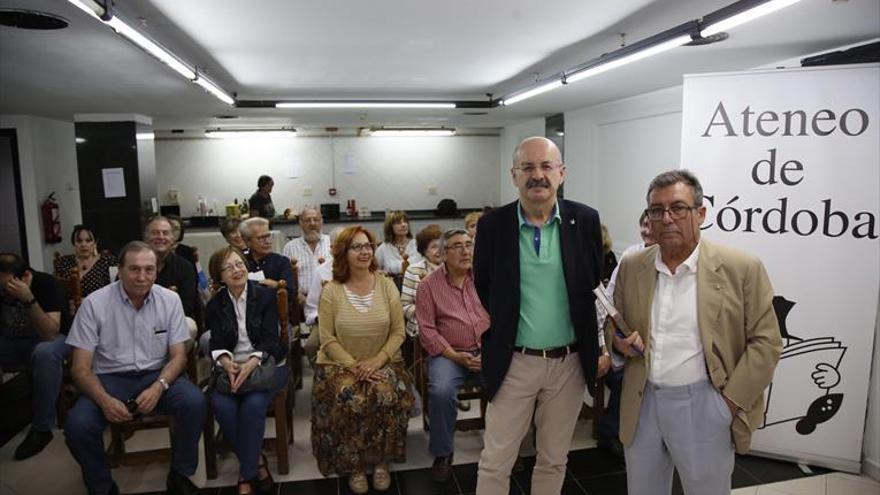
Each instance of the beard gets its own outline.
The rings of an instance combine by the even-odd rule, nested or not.
[[[304,240],[308,243],[314,243],[319,241],[321,237],[320,231],[309,231],[303,233]]]

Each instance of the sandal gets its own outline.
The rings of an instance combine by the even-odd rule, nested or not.
[[[391,477],[386,464],[376,465],[373,474],[373,488],[378,491],[385,491],[389,489],[391,484]]]
[[[239,480],[237,484],[238,488],[237,494],[242,495],[253,495],[254,493],[253,484],[252,486],[251,480]]]
[[[267,493],[272,492],[275,486],[274,480],[268,467],[268,462],[265,454],[261,454],[260,464],[258,466],[258,474],[255,480],[257,491],[260,493]],[[264,471],[266,476],[262,476]]]
[[[356,472],[352,472],[348,482],[349,488],[354,494],[359,495],[363,495],[369,492],[369,486],[367,478],[365,473],[361,471]]]

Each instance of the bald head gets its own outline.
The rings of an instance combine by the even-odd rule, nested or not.
[[[513,153],[513,165],[517,166],[522,159],[523,152],[526,150],[538,150],[546,153],[550,153],[561,165],[562,161],[562,156],[556,144],[551,140],[545,137],[538,136],[534,136],[523,139],[516,147]]]

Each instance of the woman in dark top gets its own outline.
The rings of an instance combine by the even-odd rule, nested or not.
[[[258,190],[249,198],[249,217],[259,216],[268,219],[272,219],[275,215],[275,209],[270,194],[274,186],[274,181],[269,175],[261,175],[258,180]]]
[[[98,240],[93,230],[85,225],[75,225],[70,240],[75,250],[74,254],[61,256],[55,264],[55,275],[61,277],[67,277],[74,267],[78,268],[80,277],[83,297],[111,283],[110,267],[117,267],[117,260],[115,256],[108,254],[99,254],[97,246]]]
[[[616,256],[612,250],[612,241],[610,234],[606,225],[602,223],[601,228],[603,244],[603,267],[601,277],[603,286],[607,286],[614,271],[618,264]]]
[[[212,278],[223,286],[206,305],[206,326],[210,333],[211,360],[229,376],[232,393],[212,392],[211,404],[222,431],[232,445],[240,464],[238,490],[240,494],[251,494],[256,489],[261,493],[271,491],[274,485],[271,474],[268,469],[265,456],[261,454],[267,407],[276,394],[287,382],[289,372],[285,362],[286,348],[279,341],[279,319],[275,292],[249,280],[245,256],[232,246],[217,250],[209,260],[209,270]],[[238,388],[262,362],[272,356],[276,360],[275,387],[270,391],[238,392]]]

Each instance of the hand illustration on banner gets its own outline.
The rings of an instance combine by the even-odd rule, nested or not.
[[[831,392],[841,381],[839,367],[847,348],[833,337],[822,337],[807,339],[802,339],[789,333],[786,323],[787,316],[796,303],[778,295],[773,300],[774,309],[785,344],[773,381],[767,390],[765,420],[760,429],[796,420],[795,430],[805,436],[816,430],[817,425],[831,420],[841,407],[844,394]],[[810,402],[809,390],[816,390],[817,397]]]

